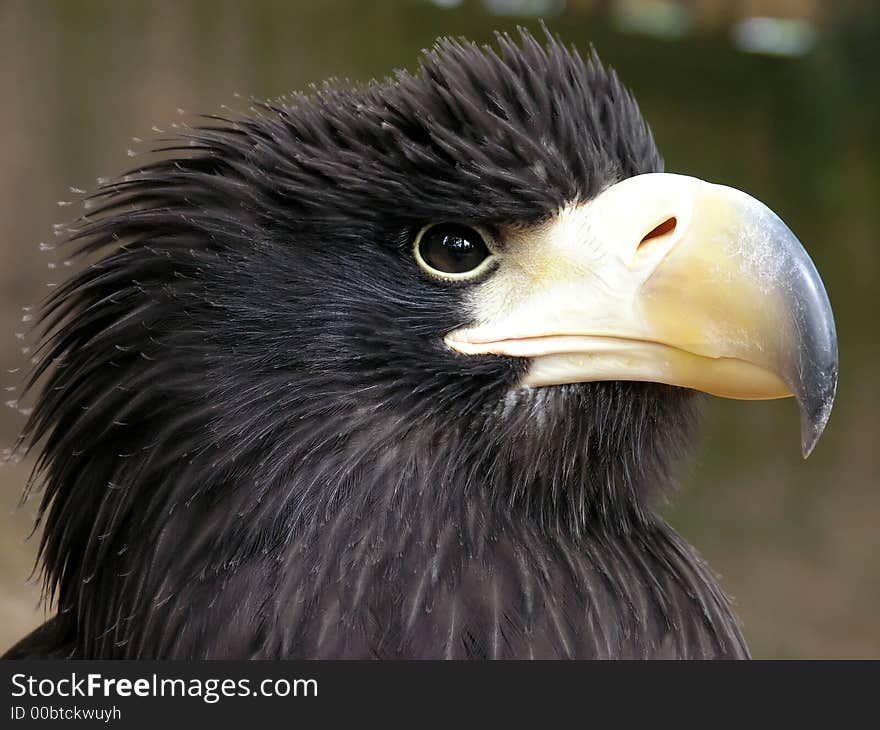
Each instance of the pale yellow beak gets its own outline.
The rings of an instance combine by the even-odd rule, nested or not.
[[[729,398],[762,399],[796,396],[802,412],[802,447],[805,457],[812,451],[828,420],[836,389],[838,363],[835,326],[826,291],[806,251],[779,217],[760,202],[737,190],[678,175],[648,173],[616,183],[590,202],[565,208],[552,221],[531,229],[511,229],[501,243],[496,272],[473,291],[470,302],[477,325],[448,335],[445,342],[460,353],[505,355],[532,359],[523,385],[529,387],[603,380],[642,380],[686,387]]]

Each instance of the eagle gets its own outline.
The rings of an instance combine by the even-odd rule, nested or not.
[[[697,434],[700,393],[740,399],[797,398],[803,453],[811,452],[829,417],[837,382],[837,336],[827,295],[811,259],[788,227],[766,205],[735,189],[664,171],[664,162],[633,96],[592,50],[583,56],[549,33],[539,39],[525,31],[484,44],[441,38],[412,70],[358,87],[337,82],[185,126],[124,176],[98,184],[64,243],[80,268],[42,306],[39,359],[28,383],[36,398],[23,438],[38,457],[30,487],[43,489],[39,564],[54,616],[7,652],[6,658],[242,659],[247,658],[745,658],[750,655],[732,606],[709,567],[657,512]]]

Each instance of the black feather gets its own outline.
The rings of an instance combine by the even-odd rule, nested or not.
[[[45,338],[33,382],[43,384],[25,436],[41,452],[33,483],[45,485],[41,555],[48,595],[57,599],[58,617],[9,652],[8,656],[133,657],[745,657],[745,646],[725,598],[699,557],[656,515],[654,505],[693,434],[695,403],[691,392],[647,383],[598,383],[523,391],[513,388],[524,365],[508,358],[458,356],[442,346],[442,335],[467,323],[462,290],[428,279],[411,260],[411,236],[426,222],[449,219],[488,226],[541,221],[574,200],[587,200],[618,179],[663,168],[660,156],[632,97],[593,54],[586,63],[552,38],[543,46],[525,32],[518,43],[500,35],[496,49],[443,40],[424,56],[420,70],[362,88],[334,88],[262,106],[253,117],[214,119],[169,143],[163,157],[99,188],[68,242],[81,256],[98,258],[56,291],[44,311]]]

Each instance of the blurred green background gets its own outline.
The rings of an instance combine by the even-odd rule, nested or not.
[[[682,489],[667,510],[670,521],[704,554],[734,598],[753,652],[758,657],[880,657],[880,491],[880,389],[877,315],[880,245],[880,13],[875,2],[671,0],[327,0],[319,2],[113,2],[1,0],[0,5],[0,383],[2,401],[15,401],[17,384],[28,363],[25,307],[36,304],[68,271],[38,244],[53,244],[52,224],[75,216],[76,208],[55,207],[73,188],[90,189],[98,176],[120,173],[130,162],[126,153],[181,119],[180,112],[216,112],[222,104],[246,109],[242,96],[273,97],[332,76],[364,81],[416,63],[419,52],[445,33],[490,42],[494,30],[537,29],[541,16],[552,31],[584,50],[591,42],[632,88],[665,156],[668,169],[745,189],[777,211],[807,246],[826,284],[837,317],[841,357],[840,390],[826,434],[807,463],[799,455],[797,412],[793,401],[745,403],[707,399],[704,442],[681,472]],[[37,544],[28,535],[37,503],[17,507],[30,463],[0,465],[0,651],[42,619],[38,586],[27,582]],[[13,408],[0,408],[0,444],[11,445],[24,417]]]

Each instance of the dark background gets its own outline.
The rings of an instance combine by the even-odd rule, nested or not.
[[[126,152],[146,148],[132,137],[148,140],[185,118],[178,112],[215,112],[224,104],[246,110],[248,97],[273,97],[332,76],[363,81],[415,64],[420,50],[444,33],[489,42],[493,30],[537,29],[540,15],[555,34],[585,50],[591,42],[634,91],[663,151],[668,169],[745,189],[775,209],[805,243],[825,281],[837,318],[841,357],[840,391],[826,434],[807,463],[799,457],[797,409],[792,400],[748,404],[707,398],[704,439],[695,457],[681,469],[681,490],[666,511],[672,523],[702,552],[733,596],[754,653],[760,657],[880,657],[880,532],[880,446],[877,312],[880,227],[880,94],[880,10],[875,2],[672,0],[328,0],[320,2],[113,2],[0,0],[0,401],[16,401],[21,372],[28,367],[27,310],[69,272],[54,251],[53,223],[73,218],[79,209],[55,205],[71,196],[70,188],[91,189],[97,177],[121,172],[131,163]],[[28,534],[37,502],[16,506],[32,462],[0,465],[0,651],[41,619],[38,585],[27,582],[36,546]],[[0,408],[0,444],[11,446],[24,418],[15,407]],[[788,20],[763,32],[755,31],[754,15]]]

